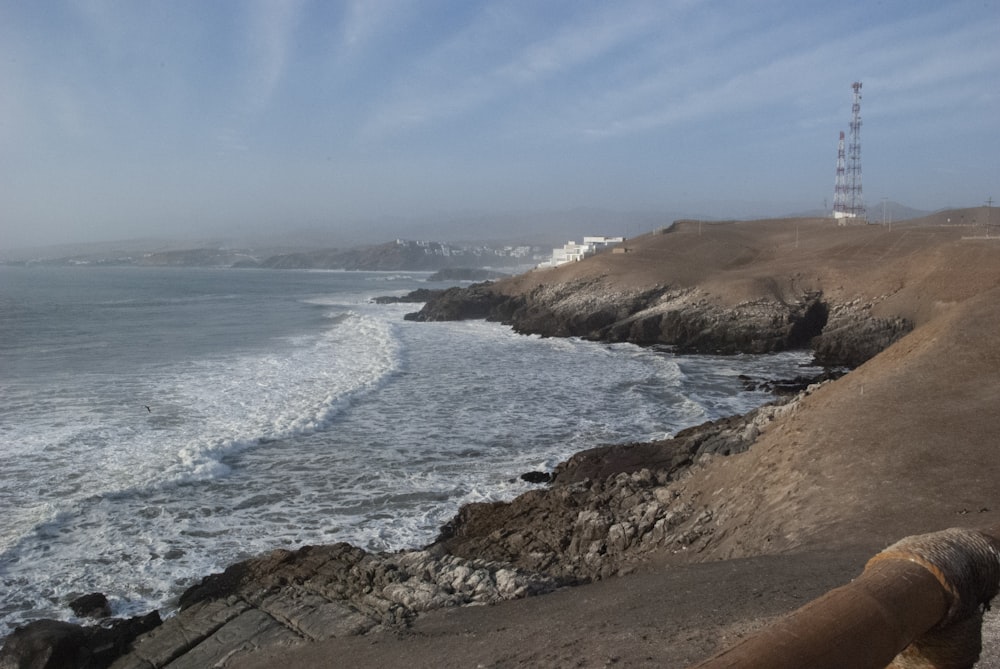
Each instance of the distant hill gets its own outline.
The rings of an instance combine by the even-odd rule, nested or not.
[[[536,255],[545,255],[551,250],[540,247],[494,247],[480,246],[472,247],[456,246],[435,242],[398,240],[380,245],[344,250],[324,250],[277,255],[265,259],[257,264],[261,267],[290,269],[333,269],[379,271],[430,271],[452,268],[514,267],[533,261]]]
[[[521,268],[533,265],[550,256],[552,248],[537,246],[461,246],[429,241],[397,240],[383,244],[347,249],[328,249],[287,251],[275,253],[263,253],[249,249],[203,248],[173,249],[143,252],[132,249],[127,254],[117,250],[109,255],[90,248],[88,252],[55,257],[8,261],[23,264],[62,265],[180,267],[216,267],[294,269],[329,269],[375,271],[434,271],[451,268],[463,268],[467,271],[494,268]]]
[[[669,228],[675,220],[686,219],[713,221],[718,219],[693,213],[654,211],[616,211],[593,208],[578,208],[569,210],[452,214],[433,219],[413,220],[380,220],[335,226],[241,234],[230,238],[210,238],[183,241],[151,238],[42,247],[0,251],[0,262],[55,264],[301,268],[312,269],[419,270],[435,271],[446,268],[505,268],[530,266],[550,257],[551,249],[587,235],[621,236],[630,239],[655,230]],[[932,214],[887,200],[884,211],[887,222],[910,220]],[[869,204],[869,222],[882,223],[882,202]],[[445,240],[449,242],[378,242],[399,234],[411,239]],[[815,210],[785,217],[830,217],[831,212]]]

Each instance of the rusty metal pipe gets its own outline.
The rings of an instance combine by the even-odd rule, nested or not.
[[[857,579],[820,597],[732,647],[697,665],[691,669],[840,669],[845,668],[884,669],[908,646],[931,630],[970,617],[997,592],[1000,569],[1000,526],[978,531],[956,530],[907,538],[872,559]],[[912,552],[907,547],[922,540],[937,541],[948,532],[947,539],[969,532],[989,541],[987,558],[975,558],[987,563],[985,567],[948,564],[942,569],[918,549]],[[946,545],[945,555],[953,562],[970,562],[960,545]],[[974,652],[977,658],[980,649],[976,646]]]

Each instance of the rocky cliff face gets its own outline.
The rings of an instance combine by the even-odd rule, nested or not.
[[[825,326],[811,342],[816,364],[831,367],[839,366],[856,367],[881,352],[913,329],[913,324],[902,317],[886,318],[875,318],[871,312],[871,304],[856,300],[850,303],[838,305],[832,308]]]
[[[431,297],[420,311],[406,316],[408,320],[435,321],[482,318],[507,323],[520,333],[547,336],[575,336],[602,341],[671,346],[678,352],[726,354],[761,353],[813,347],[818,365],[853,367],[859,365],[910,331],[913,325],[903,318],[881,319],[871,316],[871,305],[856,301],[845,305],[830,305],[820,292],[803,292],[794,300],[763,297],[728,306],[701,288],[674,289],[662,287],[628,290],[613,287],[600,280],[584,280],[566,283],[543,284],[525,293],[507,295],[488,283],[448,290]]]
[[[714,533],[712,508],[682,494],[677,485],[693,467],[716,457],[745,451],[756,440],[761,430],[778,416],[794,409],[800,395],[768,405],[745,415],[717,420],[679,432],[674,438],[655,442],[605,446],[583,451],[555,468],[552,486],[522,495],[511,502],[466,505],[444,529],[432,549],[442,549],[452,555],[502,561],[528,571],[544,573],[556,578],[592,580],[616,575],[653,552],[694,550]]]
[[[685,494],[681,484],[691,468],[702,466],[713,458],[747,450],[770,421],[794,409],[802,394],[781,399],[744,416],[722,419],[684,430],[671,439],[648,443],[602,446],[578,453],[555,469],[551,484],[509,502],[467,505],[445,526],[436,542],[422,550],[373,554],[345,543],[271,552],[233,565],[221,573],[210,575],[182,595],[178,614],[132,632],[99,660],[90,656],[90,638],[101,629],[42,620],[12,637],[0,655],[0,666],[151,668],[192,669],[210,666],[235,666],[255,652],[332,638],[406,627],[421,612],[446,607],[493,603],[547,592],[564,585],[605,578],[621,573],[656,551],[697,551],[715,532],[713,508]]]
[[[659,442],[603,446],[579,453],[557,467],[549,485],[504,503],[466,505],[443,529],[437,541],[424,550],[375,555],[346,544],[274,552],[235,565],[205,579],[182,596],[180,613],[135,641],[130,651],[111,665],[116,669],[223,666],[262,649],[404,626],[422,611],[452,606],[493,603],[548,591],[564,584],[606,578],[623,572],[652,554],[697,552],[714,538],[717,509],[684,491],[684,478],[714,458],[746,450],[770,421],[794,408],[800,396],[785,399],[752,412],[694,427]],[[819,292],[804,292],[796,300],[760,298],[727,306],[702,289],[613,289],[598,279],[538,286],[527,293],[505,294],[489,283],[420,294],[427,304],[411,320],[489,319],[509,323],[519,332],[672,347],[679,351],[713,353],[763,353],[812,345],[819,364],[856,367],[908,332],[912,326],[902,318],[874,318],[871,304],[860,301],[830,307]],[[8,658],[40,657],[66,646],[68,653],[90,652],[93,629],[62,624],[54,631],[47,620],[4,649]],[[105,666],[133,640],[129,637],[118,642],[106,662],[76,666]]]

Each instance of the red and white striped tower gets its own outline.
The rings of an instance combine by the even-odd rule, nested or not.
[[[835,189],[833,201],[833,214],[836,219],[842,219],[847,217],[847,195],[846,174],[845,141],[845,134],[842,130],[839,135],[839,139],[836,168]]]
[[[842,193],[837,193],[835,184],[835,193],[834,216],[839,219],[852,218],[860,221],[865,219],[866,215],[862,192],[861,147],[860,137],[861,125],[860,106],[862,82],[853,82],[852,87],[854,92],[848,145],[843,177]],[[844,136],[841,132],[841,142],[838,154],[838,181],[836,185],[840,185],[841,155],[843,148]]]

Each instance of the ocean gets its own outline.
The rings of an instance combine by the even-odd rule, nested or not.
[[[767,393],[746,390],[738,375],[775,380],[810,372],[806,351],[764,356],[681,356],[631,345],[517,335],[501,324],[483,322],[413,323],[402,318],[418,304],[377,305],[371,298],[435,286],[425,274],[181,268],[0,266],[0,630],[0,638],[27,620],[43,617],[73,620],[67,601],[95,590],[109,595],[115,616],[135,615],[159,608],[166,615],[183,589],[238,560],[270,550],[344,541],[375,551],[421,547],[464,503],[508,499],[534,487],[518,479],[522,472],[549,469],[576,451],[601,444],[664,438],[685,427],[751,409],[771,399]]]

